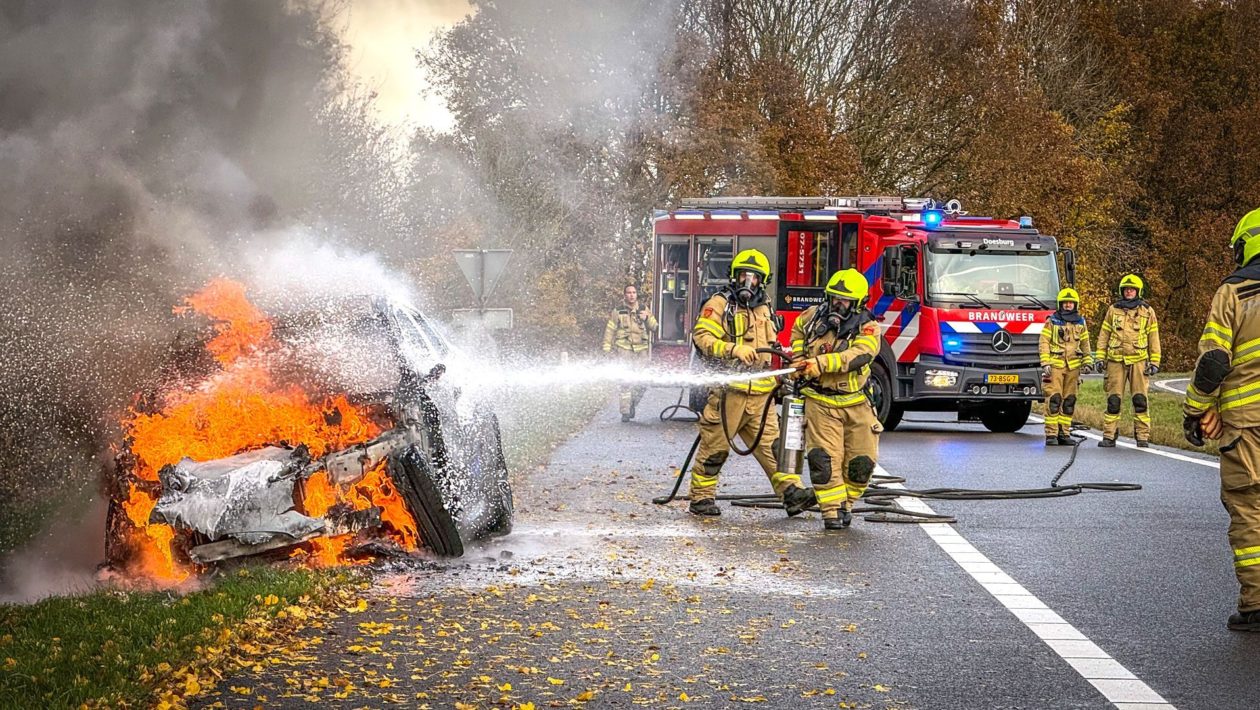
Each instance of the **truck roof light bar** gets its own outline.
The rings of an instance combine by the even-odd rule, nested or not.
[[[936,203],[931,198],[878,195],[859,195],[855,196],[825,197],[780,196],[764,196],[685,198],[681,200],[680,207],[687,209],[731,209],[820,211],[865,210],[875,212],[917,212],[935,207]],[[961,214],[961,204],[952,199],[946,211]]]

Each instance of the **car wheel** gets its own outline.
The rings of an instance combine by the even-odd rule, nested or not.
[[[500,428],[496,417],[490,416],[489,421],[492,434],[483,453],[489,456],[494,477],[493,486],[497,499],[490,502],[496,508],[487,531],[490,536],[506,535],[511,532],[514,515],[514,501],[507,464],[503,451]]]
[[[412,445],[389,458],[387,469],[392,480],[415,518],[420,536],[422,545],[438,555],[446,557],[458,557],[464,554],[463,543],[455,522],[443,504],[442,498],[433,478],[433,468],[423,450],[418,445]]]

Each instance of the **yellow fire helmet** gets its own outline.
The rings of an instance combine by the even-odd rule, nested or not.
[[[1130,287],[1137,289],[1137,298],[1142,298],[1144,290],[1144,283],[1142,279],[1135,274],[1127,274],[1120,280],[1118,288],[1118,293],[1123,299],[1123,289]]]
[[[1079,308],[1080,301],[1078,292],[1071,288],[1063,288],[1058,294],[1056,300],[1056,305],[1060,305],[1065,302],[1075,302]]]
[[[1233,234],[1231,241],[1231,246],[1234,252],[1235,259],[1239,266],[1243,266],[1250,262],[1260,251],[1260,209],[1255,209],[1245,215],[1239,222]]]
[[[770,280],[770,267],[768,259],[761,251],[754,249],[747,249],[738,253],[731,263],[730,276],[733,280],[738,270],[747,270],[759,273],[762,277],[762,284]]]
[[[826,295],[855,300],[858,308],[864,308],[869,298],[869,284],[863,274],[857,270],[851,268],[836,272],[830,278],[825,289]]]

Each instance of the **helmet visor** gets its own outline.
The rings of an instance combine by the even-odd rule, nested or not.
[[[761,274],[754,271],[741,269],[736,271],[735,276],[735,283],[741,287],[754,289],[760,286],[762,278]]]
[[[856,304],[854,299],[837,296],[831,296],[829,300],[829,306],[831,311],[840,315],[846,317],[852,312]]]

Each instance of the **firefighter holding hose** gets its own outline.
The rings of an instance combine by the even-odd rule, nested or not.
[[[1149,448],[1150,422],[1147,379],[1160,371],[1161,351],[1157,319],[1153,308],[1143,299],[1144,283],[1136,274],[1128,274],[1121,278],[1118,289],[1120,297],[1108,310],[1098,338],[1096,359],[1106,364],[1104,386],[1107,396],[1106,409],[1103,416],[1104,424],[1103,439],[1097,444],[1101,447],[1114,447],[1118,433],[1123,394],[1127,383],[1132,396],[1135,439],[1138,447]]]
[[[779,471],[774,450],[779,428],[771,397],[778,384],[775,377],[764,377],[733,383],[711,390],[699,421],[700,439],[690,477],[690,513],[703,516],[721,515],[715,501],[719,473],[734,444],[732,437],[739,435],[764,470],[776,493],[782,500],[788,516],[798,515],[815,502],[813,491],[803,488],[799,475],[788,475]],[[750,249],[737,254],[731,264],[729,284],[705,302],[693,329],[693,343],[704,357],[722,369],[752,371],[769,369],[771,355],[756,350],[774,347],[777,330],[766,297],[765,284],[770,278],[769,260],[761,251]]]
[[[1204,439],[1220,439],[1221,500],[1231,519],[1227,534],[1233,551],[1234,569],[1240,588],[1238,611],[1227,619],[1227,628],[1242,631],[1260,631],[1260,258],[1260,208],[1245,215],[1235,229],[1230,243],[1239,269],[1225,279],[1215,293],[1199,343],[1199,354],[1183,405],[1185,438],[1195,446],[1204,446]]]
[[[1071,445],[1070,433],[1077,395],[1080,375],[1084,369],[1093,369],[1094,359],[1090,346],[1088,328],[1080,312],[1079,295],[1073,288],[1063,288],[1057,296],[1057,310],[1047,318],[1040,335],[1039,350],[1046,410],[1045,421],[1045,446]]]
[[[603,341],[603,352],[614,355],[628,365],[641,364],[647,361],[651,331],[657,328],[657,320],[646,307],[640,305],[637,298],[638,290],[632,283],[623,289],[624,304],[613,311],[606,325]],[[637,405],[647,389],[642,386],[623,386],[620,391],[620,410],[622,422],[628,422],[634,418]]]
[[[856,269],[845,269],[832,275],[825,289],[825,302],[807,309],[794,324],[791,339],[797,378],[802,381],[801,393],[805,398],[805,456],[826,530],[840,530],[850,526],[853,506],[863,495],[875,470],[881,426],[864,390],[870,374],[870,365],[879,353],[879,326],[866,306],[869,296],[869,285],[864,276]]]

